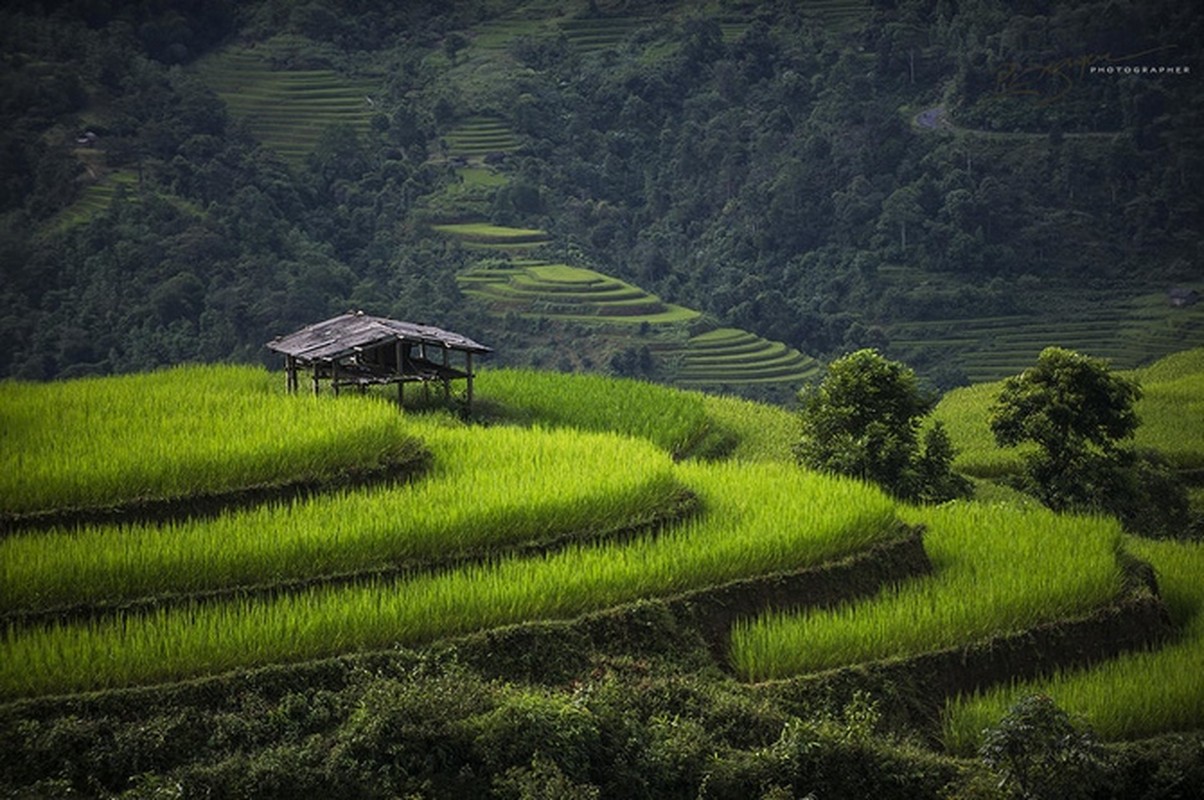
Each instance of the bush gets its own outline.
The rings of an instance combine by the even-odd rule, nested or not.
[[[1108,765],[1104,751],[1091,730],[1080,731],[1066,712],[1057,707],[1052,699],[1044,695],[1029,695],[1019,700],[996,726],[986,731],[979,753],[987,767],[999,775],[1001,787],[1012,797],[1024,800],[1071,800],[1089,796],[1093,788],[1101,783]]]

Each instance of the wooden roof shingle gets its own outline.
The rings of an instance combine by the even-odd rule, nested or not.
[[[293,333],[274,339],[266,345],[269,349],[307,362],[335,360],[350,355],[362,349],[397,341],[410,342],[467,352],[488,353],[493,350],[459,334],[431,326],[405,322],[353,312],[310,325]]]

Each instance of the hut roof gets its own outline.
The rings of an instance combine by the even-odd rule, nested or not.
[[[267,344],[269,349],[307,361],[329,361],[353,354],[358,350],[400,340],[468,352],[487,353],[493,350],[462,335],[434,327],[367,315],[360,312],[353,312],[310,325],[291,334],[277,338]]]

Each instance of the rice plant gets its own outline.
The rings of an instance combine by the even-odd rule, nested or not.
[[[1197,730],[1204,727],[1204,601],[1204,585],[1199,580],[1204,571],[1204,545],[1197,543],[1128,539],[1128,547],[1155,566],[1160,589],[1180,634],[1176,641],[1160,649],[1127,654],[1086,669],[1060,671],[1050,678],[997,687],[979,695],[954,699],[947,703],[943,724],[943,742],[952,752],[970,754],[979,746],[983,729],[995,724],[1018,697],[1039,692],[1048,695],[1064,710],[1085,720],[1102,738],[1112,740],[1136,739],[1177,731]]]
[[[133,599],[168,592],[180,593],[270,583],[447,559],[565,535],[601,531],[653,518],[680,493],[668,456],[648,443],[624,437],[565,430],[447,427],[411,422],[406,429],[421,431],[435,458],[430,475],[403,487],[376,487],[229,512],[215,519],[196,519],[159,526],[150,524],[90,526],[79,529],[29,533],[0,540],[0,611]]]
[[[803,472],[785,464],[680,464],[676,469],[681,480],[701,496],[708,513],[666,532],[629,541],[575,546],[541,558],[508,558],[396,583],[316,588],[286,596],[159,610],[150,615],[28,629],[9,626],[0,642],[0,697],[9,698],[166,681],[269,663],[301,660],[366,649],[415,644],[504,624],[568,617],[648,597],[661,597],[741,578],[804,567],[860,550],[891,535],[894,504],[877,489],[855,482]]]
[[[702,396],[639,381],[584,374],[565,374],[534,370],[503,369],[482,371],[477,378],[478,396],[482,402],[501,405],[505,418],[520,422],[539,421],[544,424],[568,426],[586,430],[613,431],[650,440],[670,453],[682,454],[706,434],[710,425]]]
[[[923,521],[927,527],[925,544],[936,574],[885,590],[874,599],[829,610],[768,614],[736,626],[732,633],[732,663],[745,679],[760,681],[893,657],[904,657],[967,643],[1090,610],[1116,597],[1122,589],[1122,576],[1117,557],[1121,534],[1118,524],[1101,518],[1060,516],[1039,508],[1020,509],[971,503],[956,503],[936,508],[909,511],[913,521]]]
[[[378,400],[284,395],[283,382],[260,368],[235,366],[185,366],[151,373],[40,384],[0,382],[0,513],[15,514],[44,510],[109,506],[137,500],[171,498],[334,476],[349,469],[371,468],[414,457],[416,442],[401,434],[396,409]]]

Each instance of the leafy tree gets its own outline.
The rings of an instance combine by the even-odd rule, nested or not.
[[[795,448],[796,457],[803,466],[873,481],[901,499],[937,502],[965,494],[969,485],[950,470],[954,451],[944,430],[939,424],[927,433],[923,449],[918,443],[923,418],[933,409],[935,401],[921,391],[914,371],[900,363],[887,360],[874,349],[862,349],[832,362],[822,383],[801,393],[803,436]]]
[[[1111,373],[1104,361],[1052,346],[1041,353],[1035,366],[1008,380],[991,411],[990,425],[998,445],[1006,447],[1032,442],[1039,448],[1028,457],[1021,487],[1055,510],[1095,510],[1116,515],[1131,531],[1151,535],[1187,528],[1189,513],[1186,491],[1168,466],[1156,458],[1119,445],[1133,434],[1141,422],[1134,407],[1142,392],[1136,382]]]
[[[1042,467],[1056,476],[1064,474],[1087,454],[1114,450],[1117,441],[1131,436],[1140,423],[1133,405],[1141,396],[1140,387],[1134,382],[1110,373],[1106,363],[1062,348],[1050,347],[1042,351],[1035,366],[1008,380],[991,412],[990,426],[1000,446],[1014,446],[1026,441],[1035,442],[1042,450]]]
[[[1000,776],[1000,785],[1010,797],[1026,800],[1070,800],[1088,796],[1103,776],[1108,764],[1104,751],[1091,730],[1079,730],[1068,714],[1046,695],[1029,695],[1015,703],[998,725],[986,730],[979,754],[988,767]]]

